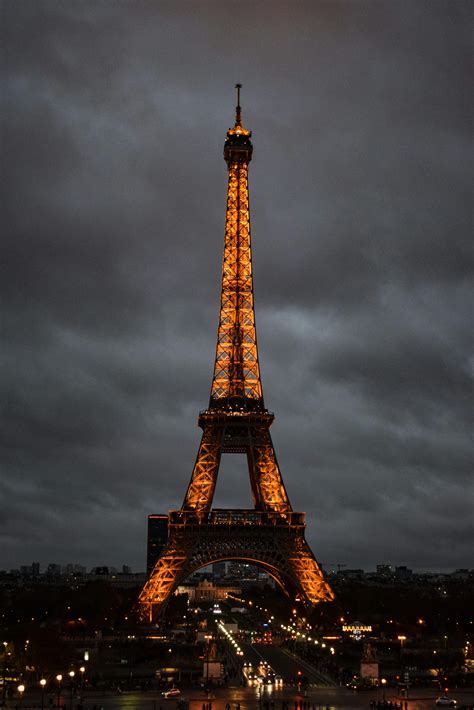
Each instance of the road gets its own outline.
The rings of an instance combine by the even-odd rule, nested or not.
[[[295,681],[299,673],[307,678],[310,685],[327,686],[329,680],[310,665],[303,661],[294,657],[289,653],[279,647],[270,645],[253,645],[245,643],[240,643],[241,647],[244,652],[244,660],[252,662],[253,667],[262,661],[267,661],[270,665],[275,673],[281,675],[285,682],[290,682]]]
[[[291,710],[303,708],[306,701],[308,710],[368,710],[371,700],[381,700],[380,691],[355,693],[344,688],[309,688],[307,697],[297,693],[296,689],[285,686],[280,690],[264,689],[260,703],[258,688],[234,688],[216,689],[215,696],[212,700],[212,710],[226,710],[227,703],[234,710],[239,702],[241,710],[281,710],[283,700],[287,701]],[[88,693],[84,700],[84,710],[102,709],[107,710],[176,710],[176,700],[164,700],[158,694],[132,692],[119,696],[108,693]],[[408,702],[408,710],[436,710],[435,701],[437,694],[432,690],[414,689],[412,693],[413,697]],[[206,699],[204,693],[195,689],[183,690],[183,695],[190,699],[190,710],[202,710]],[[449,694],[458,700],[458,706],[474,705],[474,689],[465,692],[453,691]],[[24,697],[22,710],[29,710],[34,707],[40,709],[40,696]],[[389,689],[387,689],[387,700],[400,701]],[[8,708],[20,707],[18,701],[9,700]],[[49,702],[45,702],[45,709],[49,708]],[[70,710],[69,698],[66,707]],[[72,708],[77,709],[76,700]]]

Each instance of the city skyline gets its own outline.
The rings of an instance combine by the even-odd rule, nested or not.
[[[146,574],[146,565],[139,568],[133,568],[126,563],[121,563],[117,566],[105,563],[98,565],[87,566],[77,562],[70,562],[64,563],[34,561],[24,565],[20,565],[11,569],[0,569],[4,573],[16,573],[32,575],[44,575],[55,571],[60,575],[89,574]],[[468,576],[472,574],[473,568],[466,567],[453,569],[409,568],[404,564],[394,565],[389,562],[378,562],[371,568],[351,568],[347,565],[337,563],[333,564],[321,562],[325,572],[338,573],[344,574],[361,571],[365,574],[380,574],[379,567],[388,567],[394,576],[397,571],[405,570],[416,575],[431,574],[449,575],[459,573],[464,573]],[[213,575],[212,568],[214,563],[198,570],[192,576],[203,573]],[[249,562],[242,562],[242,564],[253,567],[259,566]],[[224,563],[228,566],[240,561],[231,560]],[[264,569],[258,568],[262,574],[267,574]],[[106,568],[110,572],[105,572]],[[103,570],[98,572],[94,570]]]
[[[261,1],[239,15],[226,3],[201,2],[199,18],[191,6],[144,3],[136,7],[113,4],[5,3],[8,86],[5,149],[8,190],[5,229],[3,424],[5,440],[0,505],[0,567],[52,561],[145,568],[147,515],[180,508],[200,436],[196,415],[208,402],[215,346],[225,210],[226,172],[221,146],[234,117],[234,82],[242,81],[243,123],[253,132],[254,158],[249,170],[257,327],[265,404],[276,414],[272,435],[293,509],[307,511],[309,541],[320,561],[369,568],[384,561],[413,568],[451,570],[472,565],[470,392],[472,368],[469,292],[472,262],[469,241],[469,4],[413,2],[402,7],[387,3],[274,3],[270,16]],[[245,463],[240,458],[220,470],[215,506],[250,507],[251,497]]]

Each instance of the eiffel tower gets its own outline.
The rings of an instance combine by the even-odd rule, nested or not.
[[[309,606],[335,598],[325,579],[305,538],[305,513],[293,511],[280,471],[269,430],[275,416],[264,406],[258,355],[254,312],[248,189],[248,166],[252,156],[251,134],[242,123],[240,101],[241,84],[237,84],[237,101],[235,126],[227,131],[223,154],[228,168],[227,202],[220,310],[214,371],[208,408],[200,412],[198,422],[203,432],[190,482],[181,509],[169,512],[169,539],[139,597],[138,608],[141,618],[151,622],[163,610],[178,584],[195,571],[219,560],[243,560],[261,566],[295,600]],[[254,509],[212,509],[212,503],[222,454],[246,454],[254,505]]]

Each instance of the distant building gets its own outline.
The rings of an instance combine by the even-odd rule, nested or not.
[[[40,572],[40,563],[34,562],[30,565],[22,565],[20,568],[20,574],[23,576],[31,576],[35,577],[39,576]]]
[[[364,570],[359,568],[357,569],[351,569],[339,570],[337,573],[338,577],[341,578],[355,580],[363,580],[365,575]]]
[[[393,573],[391,565],[387,564],[378,564],[376,567],[376,572],[378,576],[385,577],[387,578],[392,576],[394,574]]]
[[[63,573],[69,576],[82,575],[86,574],[86,567],[75,563],[68,563],[64,569]]]
[[[228,564],[226,576],[225,578],[231,582],[235,582],[240,585],[245,587],[254,586],[258,586],[263,587],[267,586],[274,587],[275,583],[274,579],[265,571],[256,565],[241,561],[232,561]]]
[[[56,577],[61,575],[61,568],[59,564],[53,563],[49,563],[46,572],[47,575]]]
[[[413,570],[405,566],[397,566],[395,569],[395,577],[400,580],[411,580],[413,577]]]
[[[84,582],[89,582],[91,581],[109,584],[112,586],[120,588],[127,588],[142,587],[146,580],[146,575],[143,573],[119,573],[111,571],[114,568],[102,567],[97,567],[92,569],[92,571],[83,578]],[[108,569],[108,573],[103,572]]]
[[[227,599],[228,594],[241,594],[242,591],[240,587],[232,586],[218,586],[208,580],[202,580],[196,585],[179,585],[176,591],[177,594],[187,593],[189,597],[189,602],[210,601],[218,601]]]
[[[259,568],[255,565],[244,562],[237,561],[239,562],[232,561],[229,566],[228,575],[238,579],[257,580],[259,575]]]
[[[150,575],[158,558],[160,555],[168,539],[168,515],[159,514],[148,515],[147,553],[147,574]]]
[[[225,576],[226,574],[226,563],[225,561],[221,561],[219,562],[213,563],[212,568],[213,577],[216,578],[221,578]]]

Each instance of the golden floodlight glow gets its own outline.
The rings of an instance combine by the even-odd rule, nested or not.
[[[257,345],[254,304],[249,205],[248,169],[252,156],[251,132],[243,127],[240,103],[240,85],[236,85],[238,91],[235,124],[227,133],[223,150],[228,172],[227,200],[219,317],[215,360],[208,408],[200,413],[198,422],[203,432],[192,474],[181,509],[169,513],[168,541],[139,597],[138,610],[141,618],[150,622],[161,612],[180,581],[199,569],[219,560],[236,559],[259,565],[298,602],[310,606],[321,601],[330,601],[335,598],[304,537],[305,515],[293,511],[283,481],[269,430],[275,416],[264,406]],[[246,454],[254,508],[249,510],[213,510],[212,505],[221,459],[223,453]]]

